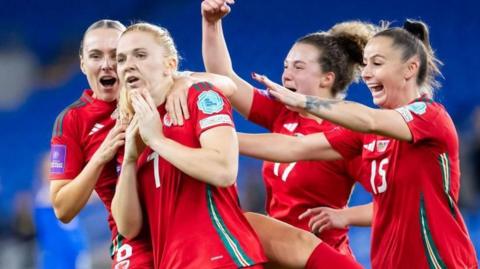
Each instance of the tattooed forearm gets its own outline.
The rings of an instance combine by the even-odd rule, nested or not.
[[[346,101],[342,100],[336,100],[322,99],[318,97],[314,96],[306,96],[306,101],[305,108],[307,111],[314,112],[320,111],[322,108],[326,109],[331,110],[333,105],[340,103],[347,103]]]

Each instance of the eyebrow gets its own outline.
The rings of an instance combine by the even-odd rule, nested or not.
[[[293,65],[301,63],[302,64],[306,64],[306,62],[301,60],[293,60],[295,61],[291,62]],[[284,64],[285,64],[290,62],[288,60],[284,60]]]
[[[102,53],[104,52],[98,49],[90,49],[92,50],[88,50],[87,53]],[[108,52],[109,53],[115,53],[116,55],[116,48],[113,49]]]
[[[382,55],[378,54],[373,54],[375,55],[369,57],[367,57],[372,59],[373,58],[380,58],[385,59],[386,57]],[[364,59],[367,59],[365,56]]]
[[[133,53],[138,52],[143,50],[147,50],[144,48],[136,48],[130,51]],[[117,52],[117,55],[122,55],[122,56],[128,53],[128,51],[123,51],[121,52]]]
[[[90,49],[92,50],[88,50],[87,53],[103,53],[101,50],[97,49]]]

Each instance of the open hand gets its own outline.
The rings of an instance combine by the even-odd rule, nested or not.
[[[125,141],[125,132],[126,126],[117,120],[114,127],[111,129],[100,146],[97,150],[92,157],[92,160],[97,161],[101,164],[104,164],[112,160],[115,155],[120,147],[124,145]]]
[[[268,77],[254,73],[252,73],[252,78],[261,83],[265,85],[270,94],[277,100],[282,103],[294,109],[294,110],[299,108],[304,110],[306,101],[306,96],[292,91],[270,80]]]
[[[298,219],[302,219],[310,217],[309,226],[312,232],[318,234],[325,230],[333,229],[337,228],[338,229],[342,229],[347,227],[348,223],[345,217],[342,213],[342,209],[335,209],[327,207],[319,207],[315,208],[309,209],[300,215]]]
[[[138,118],[138,126],[140,135],[143,141],[147,145],[151,145],[158,139],[163,137],[162,125],[159,113],[155,104],[149,92],[145,89],[139,89],[141,90],[130,91],[132,103],[132,105]]]

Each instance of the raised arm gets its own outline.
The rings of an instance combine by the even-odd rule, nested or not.
[[[217,1],[215,0],[206,0],[201,3],[202,15],[202,53],[205,67],[208,72],[224,75],[230,77],[236,85],[238,89],[233,95],[227,96],[236,110],[245,117],[249,116],[253,99],[254,87],[250,84],[238,76],[233,69],[231,58],[224,38],[221,19],[230,12],[230,5],[234,1],[224,0]]]
[[[276,97],[279,101],[289,106],[296,108],[303,109],[317,116],[349,129],[360,132],[377,134],[390,137],[401,140],[411,141],[413,137],[407,124],[399,112],[389,109],[374,109],[354,102],[333,100],[312,96],[308,96],[293,92],[271,81],[264,76],[254,75],[255,79],[266,85],[272,95]]]
[[[55,214],[58,219],[64,223],[70,222],[80,211],[88,201],[93,191],[99,177],[105,164],[112,160],[119,147],[124,145],[124,127],[118,123],[109,133],[99,148],[94,154],[90,160],[76,177],[72,179],[57,179],[51,181],[50,190],[50,195]]]
[[[302,160],[331,160],[342,159],[342,157],[337,151],[333,149],[323,133],[314,134],[298,137],[290,136],[279,134],[250,134],[238,133],[240,154],[260,159],[276,162],[292,162]]]

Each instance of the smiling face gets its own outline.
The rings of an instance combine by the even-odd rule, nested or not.
[[[117,98],[119,90],[119,83],[116,71],[116,47],[121,34],[120,30],[109,28],[99,28],[86,32],[83,42],[83,48],[80,60],[82,72],[86,75],[89,84],[94,93],[94,97],[101,100],[109,102],[114,100]]]
[[[313,95],[318,95],[318,90],[320,89],[321,79],[323,75],[320,65],[318,61],[320,54],[319,50],[315,47],[313,45],[301,43],[296,43],[290,50],[284,62],[284,70],[282,76],[282,80],[283,86],[292,90],[297,91],[302,94]]]
[[[402,60],[402,50],[393,46],[392,38],[380,36],[374,38],[369,41],[365,48],[364,55],[364,67],[362,73],[362,78],[370,90],[373,98],[373,102],[377,105],[384,108],[395,108],[405,104],[405,97],[408,93],[407,88],[411,78],[411,73],[408,69],[410,62]]]

